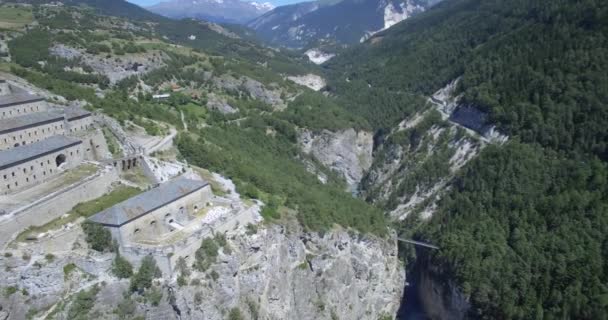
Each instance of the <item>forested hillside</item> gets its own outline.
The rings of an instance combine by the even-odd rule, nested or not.
[[[442,248],[430,256],[430,263],[443,279],[455,279],[472,304],[471,316],[492,319],[562,318],[585,319],[604,319],[608,313],[608,241],[606,237],[608,218],[607,153],[608,123],[608,4],[604,1],[497,1],[456,0],[444,2],[434,9],[376,36],[363,45],[330,62],[327,68],[333,79],[331,86],[333,92],[352,105],[356,114],[377,116],[370,120],[378,130],[392,127],[416,108],[400,96],[428,95],[461,76],[458,92],[464,94],[464,100],[489,113],[491,120],[513,138],[506,146],[489,146],[457,176],[429,223],[418,225],[417,236]],[[401,106],[387,114],[386,104]]]
[[[314,67],[298,63],[289,56],[255,44],[225,36],[217,31],[202,29],[210,37],[189,43],[190,47],[165,42],[156,37],[154,33],[187,35],[186,25],[201,31],[199,22],[188,21],[151,25],[144,21],[128,21],[115,17],[98,15],[85,8],[34,6],[31,10],[39,25],[7,41],[13,63],[0,66],[40,87],[61,95],[72,101],[81,100],[89,103],[88,108],[107,114],[122,123],[131,122],[143,127],[149,135],[160,135],[168,124],[181,132],[176,142],[181,157],[196,165],[227,175],[236,183],[238,191],[248,198],[263,200],[267,205],[262,215],[272,222],[288,214],[295,216],[308,230],[327,231],[337,224],[367,233],[386,235],[387,225],[382,211],[345,192],[344,180],[299,150],[297,143],[297,130],[303,128],[313,130],[355,128],[369,128],[367,121],[346,111],[344,107],[330,98],[286,80],[284,76],[314,71]],[[153,70],[124,77],[112,84],[109,78],[114,64],[123,69],[121,63],[142,55],[149,57],[145,64],[156,64]],[[223,113],[209,106],[211,99],[230,106],[233,111]],[[166,101],[154,100],[151,94],[159,92],[171,92],[171,98]],[[106,63],[105,70],[95,69],[88,65],[91,60],[96,65]],[[167,89],[169,85],[182,87],[178,92]],[[319,181],[317,173],[327,178],[324,184]],[[71,52],[75,57],[64,58],[65,52]],[[224,50],[232,52],[225,55],[217,55]]]

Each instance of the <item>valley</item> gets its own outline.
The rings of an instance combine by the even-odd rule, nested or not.
[[[603,2],[463,0],[425,1],[320,1],[277,6],[225,1],[212,5],[264,7],[250,17],[232,12],[211,17],[196,12],[212,2],[172,1],[150,9],[161,16],[125,1],[66,0],[60,3],[34,0],[17,0],[0,6],[0,209],[0,319],[557,319],[606,319],[608,189],[607,140],[608,5]]]

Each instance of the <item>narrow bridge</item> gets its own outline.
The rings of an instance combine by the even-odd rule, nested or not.
[[[413,244],[415,245],[424,247],[437,250],[440,248],[434,245],[422,242],[409,239],[396,238],[398,239],[396,240],[403,242]]]

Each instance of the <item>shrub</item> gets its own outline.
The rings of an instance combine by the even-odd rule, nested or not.
[[[228,320],[242,320],[244,319],[240,309],[239,309],[235,307],[231,309],[228,316]]]
[[[10,286],[5,288],[5,292],[4,293],[5,297],[8,297],[12,295],[18,291],[18,288],[14,286]]]
[[[70,277],[69,276],[77,267],[74,263],[70,263],[68,264],[67,264],[63,267],[64,277],[66,278]]]
[[[93,307],[95,302],[96,296],[99,290],[98,286],[95,286],[89,290],[82,290],[76,294],[75,298],[71,305],[70,309],[68,310],[67,319],[74,320],[84,320],[89,319],[88,315],[90,311]]]
[[[158,267],[157,268],[156,262],[152,256],[147,256],[142,259],[141,265],[138,271],[131,279],[131,283],[130,285],[131,291],[136,292],[143,293],[145,289],[148,289],[152,287],[152,280],[163,275]]]
[[[196,251],[195,256],[196,260],[194,266],[197,270],[201,271],[205,271],[211,264],[215,263],[218,255],[218,251],[219,247],[214,240],[210,238],[207,238],[202,241],[201,247]]]
[[[112,237],[110,231],[101,225],[87,221],[88,222],[83,223],[82,227],[85,234],[85,239],[92,249],[100,252],[113,251],[113,246]]]
[[[123,257],[119,254],[117,254],[113,262],[112,267],[112,273],[117,277],[121,279],[123,279],[130,278],[133,274],[133,268],[130,262],[128,261]]]

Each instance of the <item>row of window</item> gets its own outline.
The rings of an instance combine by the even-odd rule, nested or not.
[[[52,129],[49,129],[47,130],[43,128],[41,131],[42,131],[42,134],[47,133],[51,133]],[[60,125],[60,127],[56,126],[55,127],[55,131],[60,130],[58,129],[63,129],[63,125]],[[38,130],[33,131],[34,135],[34,136],[38,136]],[[12,137],[13,142],[14,141],[17,141],[17,137],[16,135]],[[32,133],[33,132],[28,132],[28,137],[32,137]],[[19,137],[20,140],[24,139],[23,138],[23,134],[20,134]],[[4,138],[4,143],[8,143],[8,138]],[[24,145],[27,143],[24,141],[23,140],[22,145]],[[38,139],[35,141],[39,141],[39,139]],[[19,144],[15,145],[18,146]]]
[[[7,184],[6,187],[7,190],[10,190],[11,188],[11,184]],[[15,183],[14,181],[14,186],[17,187],[19,186],[17,180]],[[26,177],[26,183],[29,183],[30,181],[29,177]],[[37,175],[34,174],[33,177],[34,180],[37,180]],[[46,171],[43,171],[43,176],[46,176]],[[53,169],[50,169],[50,174],[54,173],[53,172]],[[12,172],[12,176],[15,176],[15,174],[16,173]],[[4,178],[7,179],[7,175],[4,175]],[[24,171],[25,173],[25,168]]]
[[[20,114],[23,112],[24,114],[29,112],[28,111],[27,108],[22,108],[24,109],[16,109],[17,112],[15,113]],[[39,106],[31,106],[30,108],[30,112],[39,111]],[[12,115],[13,114],[13,110],[9,110],[8,113],[8,115]],[[5,111],[3,111],[3,116],[4,118],[7,114],[7,112]]]

